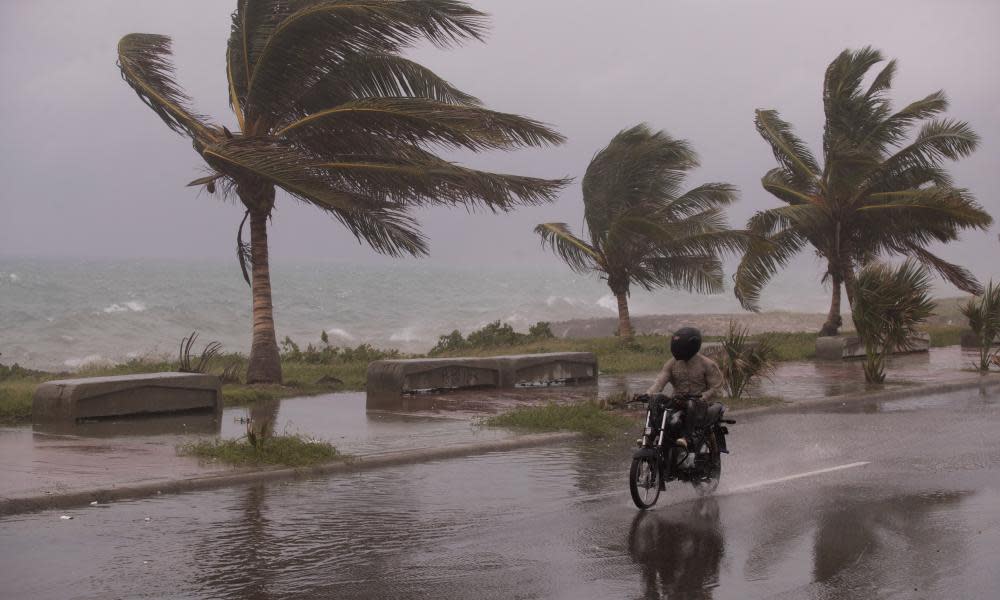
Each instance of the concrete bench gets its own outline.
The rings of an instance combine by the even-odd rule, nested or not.
[[[828,337],[818,337],[816,341],[816,358],[835,360],[841,359],[860,358],[865,357],[865,348],[860,338],[848,336],[830,336]],[[895,354],[906,354],[918,352],[928,352],[930,347],[930,334],[919,334],[911,339],[909,348],[892,353]]]
[[[597,377],[597,359],[592,352],[570,352],[487,357],[383,360],[370,363],[367,372],[367,408],[390,408],[398,405],[403,394],[425,391],[477,388],[511,388],[521,385],[593,380]]]
[[[198,411],[210,412],[219,415],[222,410],[221,384],[217,376],[204,374],[165,372],[159,373],[58,380],[40,384],[35,392],[33,402],[33,421],[40,422],[60,420],[64,421],[151,414]]]

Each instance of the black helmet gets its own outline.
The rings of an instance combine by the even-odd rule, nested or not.
[[[701,344],[701,333],[698,329],[690,327],[684,327],[673,333],[670,346],[671,353],[675,359],[685,361],[689,360],[700,350]]]

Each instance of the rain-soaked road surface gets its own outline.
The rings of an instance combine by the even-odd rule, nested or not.
[[[998,598],[1000,588],[1000,396],[970,392],[795,414],[756,415],[732,427],[731,455],[724,459],[723,482],[715,498],[697,499],[691,490],[674,483],[654,510],[643,514],[630,505],[625,478],[630,451],[626,441],[581,443],[422,464],[294,483],[228,489],[0,519],[0,598],[712,598]]]

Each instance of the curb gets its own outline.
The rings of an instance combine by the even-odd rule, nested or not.
[[[897,389],[881,392],[853,394],[841,396],[836,396],[811,402],[794,402],[790,404],[733,410],[725,413],[731,415],[751,415],[767,413],[791,413],[819,407],[836,406],[861,402],[880,402],[954,392],[972,389],[979,389],[983,390],[1000,385],[1000,379],[994,379],[987,381],[981,379],[973,381],[962,381],[937,384],[919,385],[914,387]]]
[[[49,494],[15,498],[0,498],[0,517],[16,514],[59,508],[85,506],[94,501],[102,503],[145,498],[165,494],[172,494],[276,481],[306,479],[337,473],[349,473],[400,465],[519,449],[571,440],[583,436],[575,432],[557,432],[553,433],[522,435],[511,439],[463,444],[439,448],[423,448],[399,453],[376,455],[302,468],[278,468],[211,475],[199,477],[76,491],[63,494]]]

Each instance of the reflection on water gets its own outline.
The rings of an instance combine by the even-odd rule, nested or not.
[[[106,419],[79,422],[71,421],[58,421],[34,423],[31,429],[37,433],[56,435],[65,435],[92,438],[108,438],[125,436],[138,437],[166,435],[215,434],[219,433],[221,426],[220,418],[212,412],[192,412],[180,414],[161,414],[138,417]]]
[[[702,498],[690,504],[688,510],[667,510],[638,512],[633,520],[628,537],[628,547],[631,557],[640,568],[642,580],[642,597],[647,599],[668,598],[710,599],[718,582],[720,566],[725,550],[719,515],[719,506],[715,498]]]
[[[948,554],[948,562],[960,560],[965,548],[964,539],[947,523],[955,514],[955,508],[968,494],[957,492],[938,492],[896,496],[848,504],[832,505],[819,515],[814,540],[813,563],[813,578],[815,582],[842,590],[857,587],[885,589],[900,581],[900,564],[891,558],[897,553],[908,555],[908,565],[921,565],[903,578],[907,585],[933,581],[944,562],[939,555],[944,549]]]

